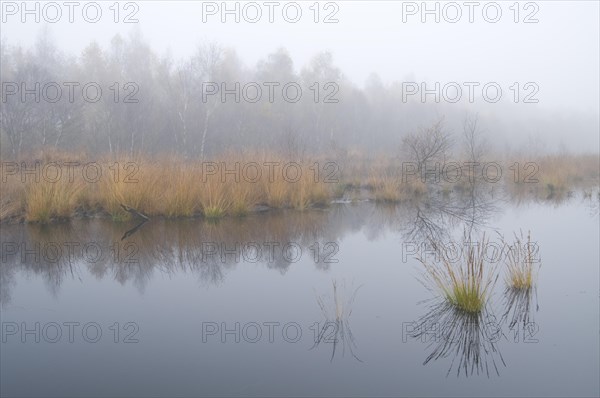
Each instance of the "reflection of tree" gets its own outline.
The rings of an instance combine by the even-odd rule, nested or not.
[[[398,207],[392,204],[383,203],[379,203],[374,207],[370,208],[368,214],[368,222],[365,229],[365,234],[370,241],[378,239],[385,234],[387,229],[395,229],[401,224],[401,220],[404,220],[403,213],[404,207]]]
[[[561,190],[551,189],[538,183],[524,184],[526,183],[516,184],[504,184],[505,195],[512,205],[525,205],[530,203],[549,204],[558,207],[572,202],[577,198],[578,194],[576,190],[572,190],[567,189]],[[590,195],[590,190],[598,189],[595,185],[584,185],[583,196],[585,197]],[[573,189],[578,187],[572,186]]]
[[[463,374],[467,377],[474,374],[485,373],[489,378],[490,370],[498,374],[498,363],[505,363],[496,346],[501,334],[493,316],[489,314],[487,306],[482,311],[475,313],[464,312],[450,303],[442,297],[438,297],[426,314],[418,321],[410,334],[413,338],[430,339],[432,349],[424,364],[444,358],[451,358],[448,374],[455,368],[457,376]],[[492,214],[498,211],[496,201],[489,192],[489,185],[477,178],[470,178],[468,184],[460,186],[459,191],[443,194],[436,194],[430,187],[430,193],[424,200],[412,203],[409,226],[405,230],[405,239],[432,245],[438,251],[443,242],[451,239],[455,230],[463,229],[463,242],[478,243],[472,239],[473,233],[486,225]],[[472,144],[469,152],[474,153]]]
[[[409,221],[404,233],[406,240],[426,241],[441,241],[449,238],[453,229],[462,225],[469,233],[483,226],[488,222],[491,215],[499,211],[496,200],[490,194],[485,191],[487,185],[479,182],[473,182],[464,191],[448,195],[432,194],[420,201],[415,201],[409,204]]]
[[[57,291],[65,278],[81,278],[83,267],[97,279],[111,278],[122,284],[133,283],[141,292],[156,272],[167,274],[190,272],[207,284],[218,284],[224,280],[227,270],[246,260],[243,255],[253,258],[248,251],[254,243],[262,247],[263,253],[254,262],[283,273],[297,262],[288,244],[292,243],[302,249],[302,259],[313,262],[317,268],[327,271],[331,265],[331,246],[325,251],[325,245],[330,242],[336,245],[345,234],[364,230],[369,239],[375,239],[387,230],[396,230],[417,214],[420,220],[434,220],[439,213],[448,212],[448,203],[443,210],[435,210],[438,202],[431,200],[427,203],[398,206],[382,206],[366,203],[334,206],[329,209],[300,212],[282,211],[248,216],[243,219],[227,218],[216,224],[195,220],[152,220],[140,225],[125,225],[105,220],[79,220],[70,223],[46,226],[36,225],[17,225],[2,227],[2,242],[11,242],[29,249],[49,247],[57,243],[64,251],[57,261],[51,261],[43,255],[36,259],[18,254],[8,257],[3,266],[2,295],[9,298],[10,280],[9,275],[19,270],[43,276],[51,291]],[[211,254],[211,243],[218,246],[217,254]],[[65,244],[72,244],[71,253],[65,248]],[[237,255],[228,254],[226,250],[235,250]],[[415,214],[416,208],[423,209]]]
[[[600,212],[600,192],[596,191],[597,192],[588,191],[590,192],[585,192],[583,196],[583,200],[588,208],[590,217],[593,218],[597,216]]]
[[[11,267],[5,266],[3,263],[0,267],[0,306],[8,305],[11,301],[11,292],[12,288],[16,285],[15,276],[16,269]]]
[[[228,270],[245,260],[242,254],[245,247],[254,243],[260,245],[271,244],[274,249],[254,262],[283,273],[295,264],[287,250],[286,244],[295,243],[302,249],[302,259],[313,262],[317,268],[326,272],[332,264],[326,261],[331,257],[331,250],[322,250],[328,242],[338,244],[344,235],[363,230],[369,239],[376,239],[389,230],[404,229],[407,240],[447,236],[451,228],[461,223],[483,224],[495,209],[495,204],[484,191],[483,186],[476,185],[473,190],[444,196],[432,194],[420,199],[394,206],[378,205],[370,203],[335,205],[328,209],[299,212],[286,210],[249,216],[242,219],[226,218],[217,224],[194,220],[168,220],[154,219],[140,226],[115,223],[108,220],[77,220],[70,223],[46,226],[36,225],[12,225],[2,227],[2,244],[10,242],[30,248],[47,246],[53,243],[63,245],[63,254],[55,263],[42,256],[38,259],[20,255],[8,256],[2,267],[3,280],[1,286],[3,297],[10,297],[10,276],[17,270],[42,276],[52,291],[57,291],[65,278],[81,278],[84,268],[97,279],[111,278],[122,284],[131,283],[142,290],[155,273],[171,274],[189,272],[197,276],[199,280],[212,285],[223,281]],[[223,254],[210,255],[206,243],[215,243],[225,251],[234,247],[241,253],[239,257]],[[64,248],[65,241],[76,245],[70,256]],[[90,258],[95,250],[102,254],[97,258]],[[86,244],[90,246],[88,255],[83,249]]]
[[[7,255],[2,265],[1,284],[3,303],[8,300],[16,272],[32,273],[45,279],[50,290],[57,293],[63,280],[70,278],[82,278],[84,268],[97,279],[110,278],[122,284],[131,283],[141,291],[156,273],[171,274],[186,272],[196,275],[201,282],[213,285],[223,281],[228,269],[235,267],[237,263],[247,261],[260,264],[283,273],[299,260],[290,251],[290,244],[301,248],[302,259],[313,262],[320,270],[327,271],[330,265],[327,261],[331,256],[331,250],[323,250],[330,241],[336,244],[347,231],[354,231],[364,226],[368,219],[368,212],[363,208],[350,207],[300,212],[284,211],[249,216],[242,219],[227,218],[216,224],[197,220],[152,220],[140,225],[125,225],[104,220],[78,220],[70,223],[46,226],[38,225],[10,225],[2,228],[2,244],[9,243],[32,250],[37,247],[38,257],[22,254],[20,248],[15,255]],[[62,247],[62,254],[55,260],[43,254],[44,248],[56,246]],[[258,245],[262,251],[258,257],[252,255],[251,250]],[[64,246],[71,246],[70,252]]]
[[[453,306],[444,301],[433,303],[427,313],[416,322],[409,334],[411,338],[419,338],[425,341],[430,340],[431,352],[425,360],[424,364],[444,358],[451,358],[450,366],[447,375],[455,368],[457,376],[463,375],[468,377],[474,374],[486,374],[489,378],[490,370],[499,375],[498,364],[506,365],[496,344],[500,339],[502,335],[494,316],[483,311],[477,314],[471,314],[458,310]]]

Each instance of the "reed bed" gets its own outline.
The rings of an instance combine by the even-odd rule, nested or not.
[[[160,216],[169,218],[202,216],[215,219],[225,216],[243,216],[259,208],[290,208],[298,210],[327,206],[333,198],[363,198],[394,204],[417,199],[425,195],[440,193],[447,195],[465,190],[465,181],[449,182],[442,179],[440,183],[424,182],[419,175],[403,175],[401,158],[387,156],[368,157],[359,153],[347,154],[335,162],[337,168],[332,176],[321,167],[332,159],[320,157],[293,161],[275,153],[228,153],[209,161],[219,169],[237,170],[237,176],[206,168],[206,162],[174,156],[162,156],[152,159],[147,156],[116,156],[100,158],[90,170],[95,174],[95,166],[100,168],[100,177],[96,182],[84,177],[85,165],[91,162],[84,153],[68,153],[48,152],[32,155],[27,167],[38,161],[44,167],[51,163],[59,164],[78,163],[72,171],[74,180],[66,179],[67,174],[63,168],[63,177],[55,183],[42,178],[35,181],[28,174],[23,182],[21,173],[9,175],[3,170],[0,194],[0,222],[11,221],[49,222],[75,216],[107,215],[118,221],[128,220],[131,216],[121,205],[128,206],[150,216]],[[524,169],[525,162],[520,162],[518,179],[508,167],[515,163],[512,158],[504,161],[504,183],[512,193],[543,193],[543,197],[556,199],[573,189],[593,190],[599,184],[598,158],[594,155],[549,155],[539,157],[535,162],[538,168],[529,180],[538,182],[532,183],[523,182],[533,169]],[[286,176],[282,166],[291,163],[299,165],[300,173],[292,167]],[[244,174],[244,165],[256,164],[250,176]],[[316,175],[313,168],[318,161],[321,173]],[[479,179],[478,184],[486,183]]]
[[[271,158],[265,155],[243,154],[208,162],[171,157],[162,157],[155,160],[140,156],[134,157],[123,156],[106,158],[93,162],[86,159],[65,158],[65,161],[78,163],[69,169],[69,179],[63,168],[63,176],[55,181],[49,181],[41,172],[50,162],[65,166],[62,160],[42,158],[36,160],[40,172],[38,176],[27,175],[23,183],[20,174],[6,176],[6,181],[2,183],[2,194],[0,198],[0,219],[20,218],[32,222],[49,222],[55,219],[72,217],[75,213],[87,215],[105,214],[115,221],[126,221],[133,215],[125,209],[131,208],[145,215],[171,218],[203,216],[210,219],[217,219],[227,215],[240,217],[252,212],[259,205],[274,208],[291,208],[301,210],[317,206],[321,207],[328,205],[332,197],[334,186],[313,175],[311,168],[313,161],[293,162],[295,166],[293,172],[285,173],[283,166],[291,162],[275,156]],[[255,165],[252,173],[245,173],[243,167],[247,164]]]
[[[184,164],[171,164],[163,173],[163,178],[160,179],[164,186],[162,190],[162,214],[168,218],[192,217],[199,213],[202,207],[199,199],[201,192],[198,175],[199,171],[194,165]]]
[[[105,177],[100,180],[96,187],[97,203],[116,221],[128,220],[132,216],[123,209],[122,205],[130,207],[144,214],[151,215],[164,215],[164,201],[165,185],[170,184],[179,177],[174,173],[169,174],[169,178],[165,179],[167,169],[157,162],[139,158],[123,158],[113,163],[101,163],[102,169],[111,168],[120,172],[107,173]]]
[[[83,187],[81,181],[70,183],[64,180],[60,180],[56,182],[51,182],[43,179],[36,183],[30,183],[25,186],[25,217],[28,222],[50,223],[53,220],[70,218],[76,206]]]
[[[566,154],[551,154],[536,157],[532,159],[516,158],[507,159],[504,177],[506,185],[510,193],[517,194],[521,191],[525,190],[544,198],[551,199],[564,196],[571,191],[593,187],[597,187],[600,183],[600,160],[597,154],[584,154],[580,155]]]
[[[199,198],[202,208],[203,215],[207,218],[212,219],[217,219],[223,217],[231,207],[232,202],[227,190],[227,184],[220,180],[218,176],[208,176],[202,185],[202,189]]]

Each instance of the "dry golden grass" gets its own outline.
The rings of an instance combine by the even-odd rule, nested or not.
[[[0,204],[0,220],[6,220],[15,217],[17,217],[23,213],[23,205],[20,200],[16,199],[18,200],[2,201]]]
[[[116,222],[128,219],[132,216],[121,208],[121,203],[148,215],[154,215],[161,214],[160,208],[164,190],[164,168],[155,162],[151,162],[139,159],[120,158],[116,163],[120,171],[109,173],[108,167],[113,167],[115,163],[103,163],[103,177],[98,183],[99,204]]]
[[[373,178],[371,179],[369,185],[373,188],[375,200],[380,202],[395,203],[400,202],[402,198],[401,191],[401,184],[400,180],[396,177],[392,176],[383,176],[385,177]]]
[[[323,181],[317,180],[313,174],[308,172],[308,163],[302,168],[303,173],[297,182],[287,182],[288,186],[287,189],[289,192],[289,207],[299,210],[304,210],[313,206],[326,206],[331,199],[331,191]]]
[[[322,181],[315,182],[311,180],[309,194],[311,206],[327,206],[332,199],[333,184],[326,183]]]
[[[0,221],[6,220],[14,217],[18,217],[24,213],[25,203],[25,193],[20,183],[18,183],[13,179],[7,179],[6,183],[0,181]]]
[[[224,180],[218,175],[212,175],[208,176],[203,176],[202,189],[200,193],[200,201],[202,208],[203,215],[207,218],[212,219],[216,219],[224,216],[230,208],[232,204],[231,197],[228,192],[226,180]]]
[[[287,175],[282,169],[292,161],[280,155],[271,153],[229,153],[213,161],[231,172],[241,165],[252,163],[257,164],[260,175],[249,180],[243,175],[236,177],[230,174],[208,173],[198,160],[188,160],[175,156],[159,157],[154,160],[147,156],[102,158],[96,162],[103,174],[98,182],[83,181],[82,166],[90,162],[84,153],[62,153],[57,151],[31,154],[31,158],[43,164],[73,162],[81,164],[74,169],[75,180],[70,183],[61,180],[54,185],[46,181],[33,184],[29,179],[23,184],[20,174],[7,176],[0,193],[0,221],[24,219],[49,221],[54,218],[68,217],[74,213],[86,215],[106,212],[116,220],[125,220],[132,216],[121,208],[121,203],[148,215],[157,215],[171,218],[203,215],[209,218],[217,218],[225,215],[242,216],[252,211],[258,203],[274,208],[292,208],[301,210],[317,206],[326,206],[333,197],[364,195],[377,201],[395,203],[411,200],[427,193],[431,187],[447,195],[464,188],[465,181],[424,184],[419,175],[402,176],[402,159],[387,156],[368,157],[358,153],[346,154],[336,164],[340,167],[333,176],[338,182],[324,182],[326,172],[322,168],[329,159],[319,158],[296,160],[302,175],[297,175],[295,168],[289,168]],[[525,162],[520,162],[518,180],[509,168],[515,162],[511,159],[503,161],[504,182],[512,193],[542,194],[546,197],[558,197],[574,189],[586,189],[599,183],[598,157],[594,155],[546,155],[530,162],[536,163],[537,171],[532,175],[533,168],[524,169]],[[528,176],[538,182],[526,184],[522,181]],[[319,160],[320,175],[315,174],[314,165]]]
[[[74,210],[77,205],[79,196],[81,194],[84,184],[79,180],[72,183],[65,179],[60,179],[56,182],[50,182],[42,178],[39,182],[30,182],[25,188],[25,217],[28,222],[34,222],[47,223],[54,219],[63,219],[71,217]]]
[[[561,154],[552,154],[538,157],[534,159],[512,159],[507,161],[505,181],[510,191],[526,189],[547,196],[562,195],[571,190],[600,185],[600,165],[598,155],[590,154],[583,155]]]
[[[598,184],[599,165],[597,156],[589,155],[582,156],[558,155],[550,155],[539,158],[539,186],[550,193],[563,192],[573,188],[578,188],[586,185],[590,183],[594,184]]]
[[[388,170],[373,170],[367,181],[367,187],[372,190],[375,201],[390,203],[397,203],[423,195],[427,192],[427,187],[418,176],[414,176],[409,178],[405,178],[399,173],[393,173]]]
[[[289,201],[289,189],[288,182],[279,174],[275,174],[272,179],[270,176],[261,179],[262,184],[263,200],[269,207],[278,208],[285,207]]]
[[[160,213],[169,218],[186,217],[191,217],[201,210],[200,195],[201,190],[200,179],[200,169],[192,164],[181,164],[171,163],[161,171],[161,178],[159,179],[162,193],[161,198],[161,206]]]

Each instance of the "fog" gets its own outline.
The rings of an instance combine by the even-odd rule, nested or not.
[[[404,136],[443,117],[448,132],[459,132],[465,118],[476,114],[484,131],[498,149],[599,151],[599,6],[597,2],[542,1],[521,3],[349,1],[312,3],[268,2],[146,2],[91,5],[83,1],[71,9],[64,3],[2,2],[2,153],[13,153],[51,144],[58,148],[129,152],[171,150],[193,155],[200,152],[217,153],[228,149],[271,146],[277,148],[301,147],[311,151],[341,150],[397,151]],[[23,81],[29,84],[55,82],[64,90],[60,101],[53,103],[20,95]],[[68,89],[63,82],[98,83],[103,90],[101,101],[66,101]],[[279,89],[292,81],[302,87],[302,97],[295,103],[283,98]],[[262,88],[262,97],[256,102],[248,101],[242,88]],[[241,102],[235,102],[235,94],[220,97],[223,82],[228,90],[240,83]],[[279,83],[271,101],[265,81]],[[116,102],[110,85],[117,82],[122,96]],[[134,104],[122,102],[129,92],[138,101]],[[19,105],[38,115],[22,116]]]
[[[473,1],[324,0],[270,1],[120,1],[0,1],[0,396],[481,396],[600,396],[600,250],[600,2],[551,0]]]

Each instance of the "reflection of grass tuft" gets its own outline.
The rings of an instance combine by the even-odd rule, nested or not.
[[[322,312],[326,319],[319,331],[312,349],[317,347],[323,342],[328,343],[332,343],[332,351],[331,360],[332,362],[337,351],[338,344],[341,342],[343,355],[347,349],[356,360],[363,362],[354,352],[356,348],[355,340],[350,327],[349,319],[352,313],[352,306],[356,296],[361,286],[353,290],[351,296],[344,298],[339,296],[337,283],[334,279],[333,284],[333,303],[326,304],[326,296],[317,296],[317,302]],[[345,288],[345,281],[342,286]]]
[[[491,369],[499,376],[498,364],[507,366],[496,344],[501,337],[500,325],[495,322],[495,317],[485,311],[479,312],[475,314],[462,311],[445,301],[439,301],[435,300],[426,314],[413,324],[412,330],[408,330],[408,336],[423,341],[430,339],[432,350],[424,362],[424,364],[443,358],[452,358],[447,375],[455,368],[457,377],[463,374],[468,377],[474,374],[485,374],[489,377]],[[432,331],[436,334],[432,338]]]

